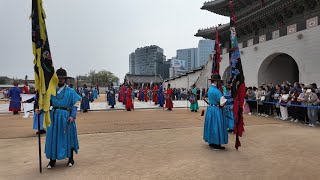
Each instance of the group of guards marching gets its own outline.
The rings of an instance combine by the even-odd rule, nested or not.
[[[233,132],[234,128],[233,100],[230,93],[230,86],[228,85],[222,88],[222,81],[220,75],[216,74],[209,79],[211,83],[207,96],[208,96],[208,105],[205,117],[203,137],[204,141],[208,143],[214,150],[222,150],[226,148],[220,145],[228,144],[228,132]],[[164,103],[168,111],[171,111],[173,107],[172,94],[173,92],[169,83],[165,92],[163,84],[158,85],[154,84],[150,91],[147,86],[145,87],[140,87],[137,95],[139,101],[148,101],[152,99],[155,105],[159,105],[160,107],[164,107]],[[135,97],[135,93],[134,95],[132,87],[129,83],[128,85],[122,85],[119,92],[118,101],[126,105],[127,112],[133,110],[133,100]],[[197,89],[195,85],[191,86],[193,88],[189,97],[190,104],[190,108],[191,112],[197,112],[199,108],[197,97]]]
[[[165,93],[162,83],[159,88],[157,84],[153,84],[153,86],[149,90],[147,86],[143,88],[143,86],[138,88],[139,90],[137,93],[138,101],[143,101],[147,102],[152,100],[152,101],[155,105],[159,105],[159,107],[164,107],[164,105],[170,111],[171,111],[173,107],[172,96],[172,90],[169,83],[167,89]],[[129,82],[128,84],[124,84],[120,86],[120,88],[118,96],[118,101],[123,103],[126,107],[127,111],[130,111],[134,109],[134,100],[136,96],[136,95],[133,91],[132,85]]]
[[[77,91],[78,95],[82,97],[81,106],[80,104],[80,109],[85,113],[87,113],[90,108],[90,102],[94,102],[98,97],[99,96],[99,92],[98,92],[97,88],[94,88],[94,89],[91,87],[90,91],[87,87],[87,85],[84,85],[82,89],[77,89]]]
[[[66,82],[68,78],[67,73],[64,69],[61,68],[56,71],[59,81],[56,91],[56,96],[51,96],[51,104],[52,108],[50,111],[51,124],[46,128],[47,132],[45,146],[45,151],[46,157],[51,160],[47,166],[49,169],[54,167],[57,160],[62,160],[68,158],[67,166],[72,167],[75,162],[73,157],[74,153],[78,153],[79,147],[76,124],[75,122],[77,113],[77,102],[84,99],[74,89],[67,86]],[[219,88],[221,81],[220,75],[213,75],[210,80],[212,83],[208,91],[208,105],[205,117],[203,137],[204,141],[210,144],[208,145],[216,150],[226,149],[222,145],[228,143],[228,129],[233,132],[233,127],[234,119],[232,111],[232,99],[227,88],[224,93]],[[173,107],[172,97],[172,90],[169,83],[166,92],[164,93],[162,83],[159,88],[155,83],[152,89],[152,101],[162,108],[165,102],[167,110],[171,111]],[[126,86],[122,85],[119,93],[118,100],[126,105],[127,111],[131,111],[134,108],[133,105],[132,86],[130,84]],[[114,107],[116,94],[113,84],[110,85],[108,98],[109,104]],[[41,125],[43,122],[44,113],[38,110],[37,102],[35,105],[35,112],[39,114]],[[196,112],[199,108],[196,100],[190,106],[191,112]],[[34,124],[37,124],[38,120],[37,115],[35,116]],[[191,93],[196,94],[195,89]]]
[[[225,86],[221,89],[222,85],[222,81],[220,75],[215,74],[208,80],[212,83],[208,91],[208,105],[205,117],[203,137],[204,141],[208,143],[214,150],[222,150],[226,148],[220,145],[228,144],[228,132],[233,132],[234,130],[233,98],[231,97],[229,85]],[[162,107],[166,105],[167,110],[171,111],[173,107],[172,96],[172,89],[169,83],[165,92],[162,83],[159,88],[155,83],[152,88],[152,100],[154,104]],[[118,100],[125,103],[128,111],[130,111],[133,106],[134,93],[132,93],[132,86],[128,84],[126,88],[123,84],[120,89]],[[191,87],[193,88],[189,97],[190,104],[190,108],[191,112],[197,112],[199,108],[197,97],[197,89],[195,84]],[[141,87],[138,94],[138,101],[147,101],[151,98],[148,98],[148,87],[143,88]]]

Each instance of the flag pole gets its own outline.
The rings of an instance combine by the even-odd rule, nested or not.
[[[189,89],[188,90],[189,86],[189,77],[188,75],[187,82],[188,80],[187,85],[187,90],[186,88],[187,92],[187,99],[186,97],[187,101],[187,104],[186,108],[188,111],[189,102],[188,101]]]
[[[31,15],[32,25],[32,47],[34,56],[35,88],[38,94],[37,105],[37,109],[42,110],[44,117],[44,124],[41,126],[47,127],[50,123],[49,106],[50,108],[50,95],[56,95],[56,88],[58,84],[58,78],[52,64],[52,59],[49,44],[46,28],[45,21],[45,15],[44,10],[42,6],[42,0],[32,0],[32,11]],[[38,135],[39,157],[39,161],[40,173],[42,173],[41,145],[40,128],[40,113],[37,115],[38,119]],[[38,73],[42,71],[44,73]],[[45,81],[47,83],[41,83]]]
[[[38,141],[39,155],[39,163],[40,173],[42,173],[42,165],[41,150],[41,139],[40,134],[41,136],[40,129],[40,113],[38,114],[37,112],[38,122]]]

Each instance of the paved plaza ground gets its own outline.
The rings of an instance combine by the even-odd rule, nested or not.
[[[67,160],[58,161],[56,167],[50,170],[46,169],[47,161],[43,152],[43,173],[39,175],[37,137],[32,129],[32,119],[23,119],[19,116],[4,114],[0,115],[0,179],[116,179],[132,180],[139,179],[164,179],[182,180],[191,179],[202,180],[225,179],[269,179],[320,179],[319,165],[320,133],[320,128],[310,128],[301,124],[296,124],[273,119],[253,116],[245,116],[246,132],[242,139],[242,146],[238,152],[234,148],[235,135],[230,134],[230,139],[225,151],[215,151],[202,141],[203,125],[203,118],[199,113],[192,113],[184,109],[175,109],[171,112],[157,109],[153,110],[137,110],[133,112],[120,111],[92,112],[85,114],[78,114],[77,124],[80,147],[79,154],[75,156],[75,167],[66,167]],[[42,148],[44,149],[45,136],[42,136]]]

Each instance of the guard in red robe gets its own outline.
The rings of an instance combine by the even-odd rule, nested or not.
[[[22,93],[25,94],[30,94],[28,84],[28,82],[25,82],[25,84],[22,89]]]
[[[166,94],[166,101],[165,105],[168,111],[171,111],[173,107],[172,96],[172,89],[170,88],[170,84],[168,84],[168,86]]]
[[[142,91],[142,89],[139,85],[138,90],[139,88],[138,97],[138,101],[139,101],[143,100],[141,99],[142,95],[141,97]]]
[[[121,87],[120,91],[119,95],[120,93],[120,101],[118,102],[124,102],[124,96],[125,90],[125,86],[124,83]]]
[[[157,98],[158,86],[155,84],[152,91],[152,100],[155,104],[156,105],[157,105],[158,99]]]
[[[128,85],[127,89],[126,90],[126,107],[127,111],[131,111],[134,107],[133,104],[132,97],[131,93],[132,95],[132,90],[131,85]]]
[[[147,102],[148,102],[149,99],[148,94],[148,87],[146,86],[144,90],[144,101]]]

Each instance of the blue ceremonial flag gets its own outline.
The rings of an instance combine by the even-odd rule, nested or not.
[[[240,137],[241,137],[244,131],[243,112],[244,99],[246,94],[245,80],[243,72],[239,48],[237,39],[236,26],[236,17],[232,7],[232,1],[230,1],[230,9],[232,13],[231,15],[230,22],[230,48],[229,53],[231,85],[231,92],[232,96],[234,99],[234,103],[233,110],[235,118],[235,125],[234,132],[236,135],[236,139],[235,148],[238,149],[241,145],[239,138]]]

